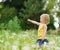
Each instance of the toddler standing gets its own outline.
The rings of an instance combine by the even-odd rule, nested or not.
[[[50,20],[50,18],[48,14],[42,14],[40,17],[40,22],[37,22],[33,20],[28,19],[28,21],[39,26],[38,31],[38,35],[37,44],[40,46],[44,44],[44,42],[48,43],[48,40],[46,39],[47,29],[47,25],[49,24]]]

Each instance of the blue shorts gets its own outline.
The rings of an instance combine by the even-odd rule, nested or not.
[[[38,38],[37,43],[40,45],[44,44],[44,42],[48,43],[48,40],[47,39],[41,40],[43,39],[39,39]]]

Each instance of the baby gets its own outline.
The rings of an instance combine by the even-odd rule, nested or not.
[[[40,47],[43,43],[44,45],[44,42],[48,43],[48,40],[46,39],[47,29],[47,25],[49,24],[50,20],[50,18],[48,14],[42,14],[40,17],[40,22],[37,22],[33,20],[28,19],[28,21],[33,23],[34,24],[38,25],[39,26],[38,31],[38,36],[37,43]]]

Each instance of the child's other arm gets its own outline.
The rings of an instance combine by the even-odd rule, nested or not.
[[[40,25],[40,23],[29,19],[26,21],[28,21],[34,24],[39,25]]]

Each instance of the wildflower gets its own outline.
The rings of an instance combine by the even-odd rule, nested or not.
[[[12,46],[12,50],[19,50],[18,46],[14,45]]]
[[[59,50],[60,50],[60,47],[57,47],[54,49]]]
[[[23,50],[31,50],[31,47],[28,45],[24,45],[22,49]]]
[[[15,45],[19,45],[19,41],[17,40],[15,40],[13,44]]]
[[[32,44],[32,48],[36,48],[36,45],[34,44]]]
[[[17,34],[15,32],[11,34],[14,36]]]
[[[44,41],[44,47],[48,46],[47,45],[46,41],[45,43]]]
[[[55,41],[51,41],[51,42],[48,43],[50,44],[55,44]]]
[[[6,46],[11,44],[7,41],[4,43],[5,45]]]
[[[3,41],[5,40],[0,40],[1,43],[5,42]]]

